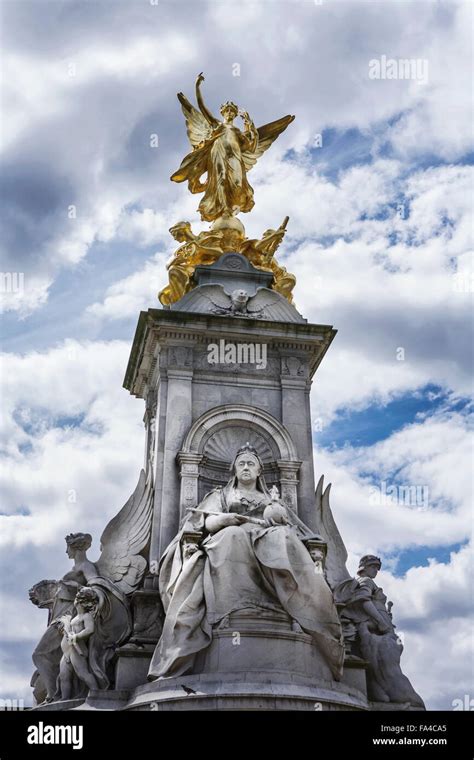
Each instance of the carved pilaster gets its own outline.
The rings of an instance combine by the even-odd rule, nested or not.
[[[193,347],[182,345],[171,345],[168,347],[167,366],[168,368],[177,369],[192,370],[193,366]]]
[[[202,455],[192,452],[179,452],[177,458],[180,465],[180,476],[181,480],[180,499],[180,520],[182,519],[188,507],[195,507],[198,503],[198,487],[199,465],[202,460]]]
[[[298,513],[297,489],[298,481],[298,473],[301,465],[301,461],[278,460],[277,463],[280,475],[279,479],[280,481],[281,499],[286,505]]]
[[[146,403],[146,408],[144,418],[144,423],[146,431],[145,454],[145,460],[144,464],[146,473],[150,468],[153,470],[154,465],[156,442],[156,425],[157,403],[157,392],[155,390],[149,392]]]

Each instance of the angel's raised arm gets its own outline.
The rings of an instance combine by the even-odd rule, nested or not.
[[[200,89],[200,85],[205,80],[201,71],[196,80],[196,98],[198,106],[201,112],[210,125],[213,127],[217,126],[219,122],[212,114],[208,109],[204,102]]]

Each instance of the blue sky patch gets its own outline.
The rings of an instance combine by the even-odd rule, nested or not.
[[[423,389],[405,394],[394,399],[385,405],[374,403],[369,407],[360,411],[353,411],[347,410],[341,411],[328,427],[319,432],[314,433],[315,442],[320,447],[332,450],[349,445],[356,447],[370,446],[388,437],[405,425],[415,422],[418,415],[427,413],[431,414],[445,405],[448,399],[448,393],[439,386],[427,385]],[[461,408],[465,401],[457,400],[458,407]]]
[[[467,545],[467,540],[465,541],[451,544],[444,546],[439,545],[435,546],[430,546],[422,545],[412,548],[403,549],[392,554],[385,554],[386,561],[390,561],[391,572],[397,577],[401,577],[405,575],[408,570],[413,567],[426,567],[430,564],[429,560],[432,559],[439,563],[449,564],[450,560],[450,554],[459,552],[463,546]],[[391,561],[396,560],[393,567]]]

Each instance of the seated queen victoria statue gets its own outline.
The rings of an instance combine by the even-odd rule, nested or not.
[[[164,552],[160,562],[159,588],[166,615],[161,638],[158,643],[150,667],[149,678],[171,677],[192,673],[196,655],[210,645],[215,627],[222,625],[231,613],[243,610],[286,612],[313,641],[328,664],[335,679],[341,676],[343,653],[340,624],[330,589],[322,573],[318,573],[304,541],[315,536],[292,510],[280,501],[276,487],[268,490],[263,475],[263,466],[257,451],[247,444],[237,452],[231,467],[231,477],[227,484],[208,493],[195,509],[190,510],[178,534]]]

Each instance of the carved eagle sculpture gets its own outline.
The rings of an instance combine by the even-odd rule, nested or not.
[[[258,287],[252,296],[242,288],[227,292],[223,285],[215,283],[197,286],[184,295],[179,301],[171,305],[171,309],[189,312],[212,314],[237,318],[258,319],[271,321],[302,322],[306,321],[292,304],[288,303],[287,299],[275,290],[264,287]]]

